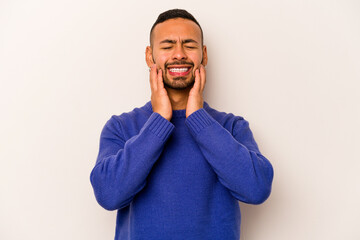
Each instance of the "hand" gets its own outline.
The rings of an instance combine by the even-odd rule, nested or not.
[[[166,90],[164,87],[162,74],[162,70],[160,68],[158,71],[155,64],[151,67],[150,71],[150,75],[151,97],[151,105],[152,103],[153,112],[156,112],[169,121],[171,120],[172,116],[172,108],[171,103]]]
[[[201,65],[200,64],[200,68],[195,71],[195,82],[192,88],[189,93],[186,109],[186,117],[190,116],[191,114],[201,108],[203,108],[203,91],[205,86],[206,80],[205,66]]]

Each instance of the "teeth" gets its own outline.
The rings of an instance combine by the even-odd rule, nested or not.
[[[179,72],[179,73],[188,71],[188,68],[169,68],[169,71],[172,72]]]

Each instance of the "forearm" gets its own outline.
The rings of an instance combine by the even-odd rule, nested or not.
[[[250,150],[243,144],[236,140],[234,136],[217,122],[204,110],[199,110],[187,118],[187,124],[200,148],[203,154],[218,176],[219,180],[224,186],[230,190],[231,194],[239,200],[244,202],[256,204],[260,203],[266,200],[270,193],[273,175],[273,170],[269,161],[258,151],[254,149]]]
[[[96,198],[100,205],[109,210],[119,209],[129,204],[135,195],[145,186],[147,177],[150,172],[152,167],[159,157],[166,141],[174,127],[170,122],[163,118],[158,113],[153,113],[141,130],[138,135],[134,136],[125,142],[124,146],[113,145],[109,142],[108,146],[99,152],[99,156],[90,177]],[[100,141],[109,141],[109,137],[105,132]]]

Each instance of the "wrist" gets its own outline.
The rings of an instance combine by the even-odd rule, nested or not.
[[[160,111],[153,111],[156,112],[164,118],[169,121],[170,121],[172,117],[172,113],[164,113]]]

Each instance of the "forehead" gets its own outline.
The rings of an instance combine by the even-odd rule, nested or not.
[[[199,43],[201,43],[201,31],[198,25],[194,22],[190,20],[181,18],[178,18],[174,19],[170,19],[158,24],[157,24],[153,30],[153,40],[154,44],[161,42],[162,40],[169,39],[171,40],[192,39],[198,42]]]

